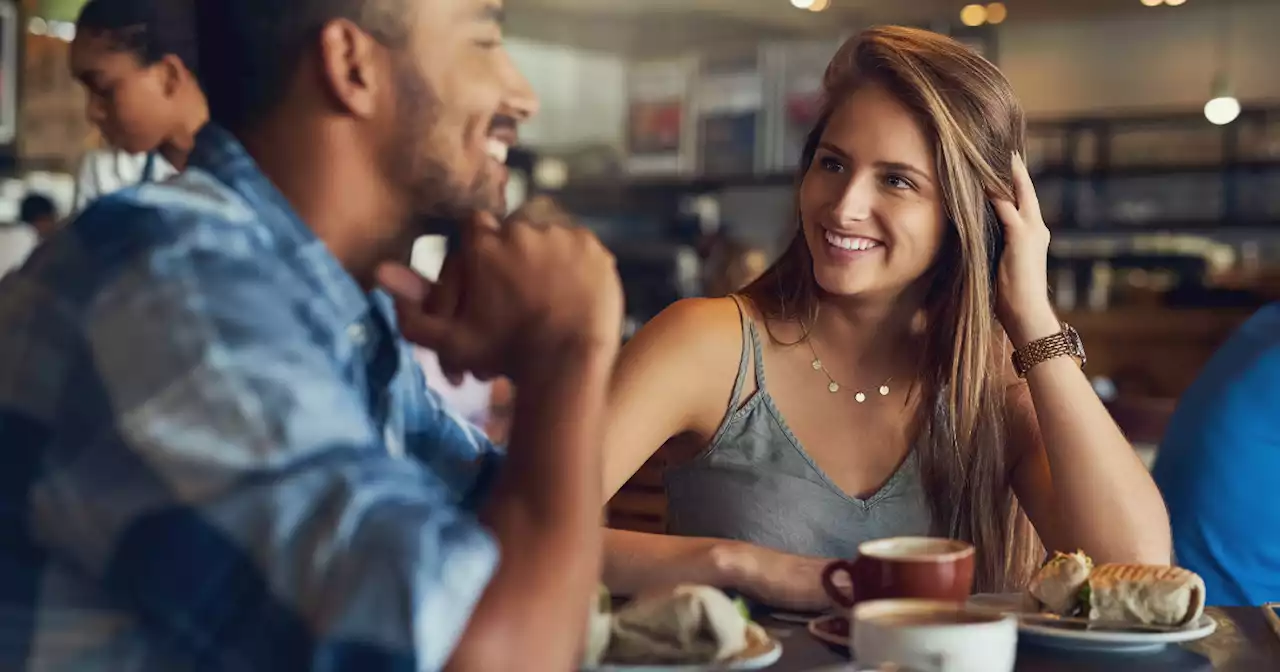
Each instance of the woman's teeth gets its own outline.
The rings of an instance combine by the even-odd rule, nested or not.
[[[856,236],[841,236],[828,231],[824,233],[826,242],[832,246],[846,250],[857,251],[867,250],[882,245],[879,241],[867,238]]]
[[[507,160],[509,150],[509,146],[504,142],[495,138],[488,138],[486,145],[486,152],[488,156],[501,164],[505,164]]]

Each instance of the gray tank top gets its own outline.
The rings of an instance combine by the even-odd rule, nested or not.
[[[928,535],[932,527],[929,507],[921,486],[914,451],[880,489],[865,500],[847,495],[828,478],[795,438],[773,402],[766,385],[762,348],[755,325],[736,296],[738,304],[743,330],[741,359],[727,414],[710,445],[693,460],[669,469],[664,477],[668,500],[668,532],[675,535],[735,539],[799,555],[848,558],[856,556],[856,547],[864,541],[893,536]],[[748,369],[748,352],[753,354],[757,392],[743,405],[740,399]]]

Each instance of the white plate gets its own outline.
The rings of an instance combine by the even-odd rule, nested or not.
[[[1019,622],[1020,640],[1045,646],[1078,650],[1125,652],[1144,652],[1161,650],[1170,644],[1184,643],[1199,640],[1213,633],[1216,629],[1217,623],[1209,615],[1202,615],[1197,621],[1180,630],[1169,632],[1124,632],[1080,630],[1041,622]],[[979,594],[971,597],[967,603],[972,607],[998,610],[1008,613],[1020,614],[1021,594]]]
[[[703,670],[756,670],[768,668],[780,660],[783,648],[781,643],[775,639],[770,650],[754,657],[735,661],[729,664],[704,666],[694,665],[605,665],[589,668],[582,668],[579,672],[697,672]]]

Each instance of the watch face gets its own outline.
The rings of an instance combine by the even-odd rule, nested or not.
[[[1087,359],[1082,340],[1077,331],[1068,325],[1065,329],[1066,334],[1069,340],[1070,344],[1076,355],[1080,358],[1082,368]]]

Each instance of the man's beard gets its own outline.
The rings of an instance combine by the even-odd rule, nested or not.
[[[384,152],[389,164],[389,176],[408,196],[410,223],[416,235],[447,234],[460,222],[471,217],[478,211],[486,211],[500,217],[505,214],[503,202],[493,197],[497,190],[486,171],[482,171],[470,185],[462,184],[452,175],[446,158],[441,156],[432,137],[439,121],[441,102],[416,66],[406,57],[393,60],[397,100],[396,127]]]

